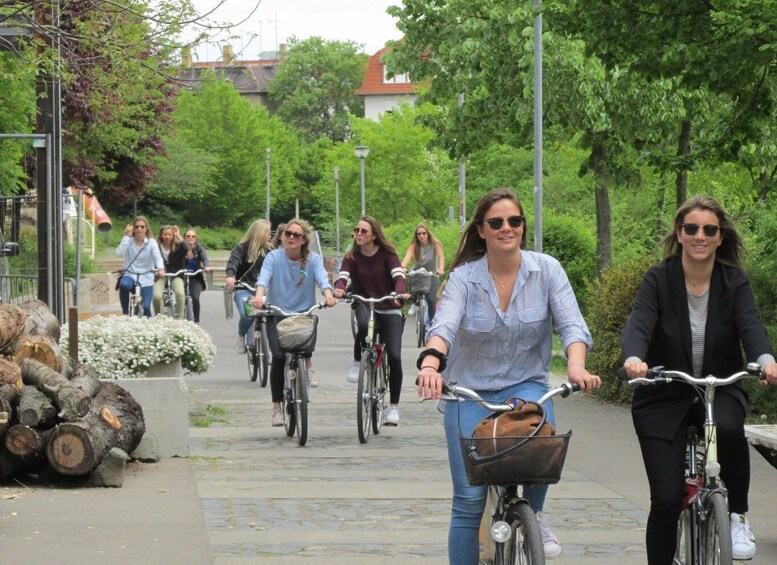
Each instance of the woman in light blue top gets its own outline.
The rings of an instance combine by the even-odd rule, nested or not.
[[[327,306],[334,306],[336,302],[321,256],[308,250],[312,235],[310,225],[305,220],[295,219],[286,224],[282,237],[282,248],[270,252],[265,258],[257,281],[256,292],[253,303],[256,308],[263,308],[265,296],[269,294],[272,304],[288,312],[298,312],[306,310],[314,305],[316,300],[315,289],[316,285],[321,290],[325,298]],[[276,327],[277,318],[269,318],[267,325],[267,336],[273,354],[270,379],[273,408],[272,426],[283,426],[281,407],[283,389],[283,375],[285,356],[278,343]],[[310,382],[311,386],[317,386],[317,382]]]
[[[427,336],[427,346],[418,359],[419,394],[426,398],[440,398],[442,381],[452,380],[462,386],[475,390],[484,398],[493,402],[516,397],[537,401],[549,388],[553,328],[558,332],[567,357],[567,377],[585,390],[597,388],[602,381],[585,369],[586,353],[591,344],[591,337],[563,268],[555,258],[526,250],[526,223],[523,208],[517,197],[508,189],[495,189],[482,198],[469,225],[464,232],[445,287],[442,300]],[[449,558],[451,563],[474,565],[478,563],[478,533],[486,498],[486,487],[473,487],[468,483],[458,435],[471,436],[474,426],[490,413],[473,401],[442,406],[453,487],[452,515],[449,527]],[[541,528],[546,557],[555,557],[562,551],[542,512],[548,485],[524,486],[524,494],[536,513]],[[545,404],[549,421],[555,425],[552,403]]]
[[[125,315],[129,315],[129,295],[135,287],[135,276],[131,273],[140,273],[140,295],[143,299],[143,313],[147,318],[151,318],[151,299],[154,294],[154,274],[147,271],[156,271],[156,275],[161,277],[165,276],[164,264],[156,242],[149,234],[148,223],[145,216],[136,216],[132,223],[124,229],[124,236],[116,249],[116,253],[119,257],[124,256],[124,262],[121,267],[121,271],[129,271],[119,279],[119,302],[121,302],[121,310]]]

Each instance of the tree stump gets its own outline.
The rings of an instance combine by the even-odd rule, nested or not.
[[[112,448],[117,447],[127,453],[131,453],[136,448],[145,432],[145,425],[142,408],[129,393],[114,383],[103,382],[92,400],[92,407],[83,419],[61,424],[56,427],[50,438],[46,448],[47,457],[53,469],[64,475],[85,475],[98,465]]]
[[[53,424],[57,414],[57,410],[47,396],[34,387],[28,386],[23,389],[20,396],[17,414],[19,421],[25,426],[33,427],[42,424]]]
[[[58,416],[67,422],[84,416],[89,412],[90,398],[81,390],[75,387],[67,378],[34,359],[25,358],[18,361],[24,384],[34,386],[51,399],[60,411]]]

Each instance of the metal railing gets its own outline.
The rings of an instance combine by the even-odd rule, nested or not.
[[[17,304],[38,298],[38,277],[35,275],[0,275],[0,303],[11,304]],[[76,289],[75,280],[71,278],[65,278],[65,308],[75,305],[75,293]]]

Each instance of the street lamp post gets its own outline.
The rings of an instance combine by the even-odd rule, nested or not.
[[[361,187],[361,216],[364,216],[366,213],[365,200],[365,173],[364,175],[365,160],[369,152],[369,148],[366,146],[358,146],[354,148],[355,155],[360,159]]]
[[[271,168],[271,150],[268,146],[266,149],[266,212],[265,219],[269,221],[270,219],[270,190]]]
[[[335,166],[334,169],[335,197],[335,204],[336,226],[336,258],[339,264],[340,254],[340,227],[339,204],[339,167]]]

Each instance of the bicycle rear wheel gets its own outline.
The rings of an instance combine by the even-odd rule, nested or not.
[[[297,360],[296,375],[294,386],[296,391],[294,406],[296,414],[296,429],[299,445],[304,446],[307,440],[308,426],[308,402],[307,387],[308,387],[306,362],[304,358],[298,356]]]
[[[711,493],[704,503],[707,518],[701,529],[702,536],[703,560],[704,565],[731,565],[733,561],[731,531],[727,501],[722,492],[715,491]]]
[[[696,520],[696,516],[694,515],[692,505],[682,511],[678,520],[677,531],[677,543],[675,555],[673,561],[673,565],[691,565],[694,561],[694,550],[693,548],[694,540],[698,539],[694,533]]]
[[[194,322],[193,302],[191,297],[187,296],[185,300],[185,306],[184,311],[186,320]]]
[[[503,544],[497,544],[497,553],[503,552],[504,559],[503,563],[510,565],[545,565],[544,546],[540,530],[535,514],[528,502],[520,501],[510,506],[506,518],[511,530],[511,538]],[[499,563],[498,554],[495,563]]]
[[[421,348],[424,344],[425,332],[425,319],[426,301],[424,296],[422,296],[417,307],[416,316],[417,347]]]
[[[370,422],[372,414],[372,404],[374,380],[373,369],[370,352],[364,351],[361,358],[357,394],[357,426],[358,436],[360,443],[365,443],[369,440]]]
[[[388,367],[385,350],[381,365],[376,369],[375,374],[373,394],[373,400],[371,408],[372,412],[372,430],[375,435],[378,435],[383,424],[383,420],[385,408],[385,398],[388,388]]]
[[[295,398],[295,390],[294,383],[288,378],[288,373],[291,368],[287,357],[287,362],[284,367],[284,390],[282,402],[282,412],[284,419],[284,429],[288,437],[293,437],[296,429],[296,412],[294,408]]]
[[[259,337],[255,340],[258,356],[257,365],[259,366],[260,380],[260,384],[263,388],[267,386],[270,371],[271,357],[268,340],[266,332],[266,324],[262,323],[260,327]]]

